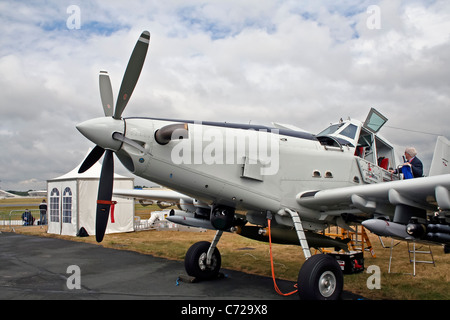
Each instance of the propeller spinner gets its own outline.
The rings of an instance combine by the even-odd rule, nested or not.
[[[125,72],[117,99],[115,108],[114,109],[112,87],[108,73],[104,71],[100,72],[99,80],[100,94],[105,116],[104,118],[92,119],[77,125],[77,129],[85,136],[96,144],[96,146],[85,159],[78,172],[83,173],[91,167],[105,154],[100,177],[97,201],[96,220],[96,238],[97,242],[102,242],[105,233],[109,217],[110,206],[114,203],[111,201],[113,187],[114,165],[113,152],[118,151],[123,143],[127,143],[131,144],[124,135],[124,123],[121,117],[124,110],[127,105],[138,80],[147,54],[150,38],[150,32],[144,31],[140,36],[136,44],[129,61]]]

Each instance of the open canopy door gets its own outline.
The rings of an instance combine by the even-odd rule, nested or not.
[[[374,133],[377,133],[383,126],[387,121],[388,119],[375,109],[373,108],[372,107],[365,121],[363,126],[369,130]]]

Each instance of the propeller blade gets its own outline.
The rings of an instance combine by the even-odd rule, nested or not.
[[[106,116],[112,117],[114,112],[114,105],[112,88],[110,78],[108,72],[104,71],[100,71],[99,79],[99,83],[101,99],[105,115]]]
[[[101,157],[105,151],[106,150],[99,146],[96,146],[89,154],[84,161],[80,167],[78,173],[83,173],[93,166]]]
[[[105,156],[103,162],[100,178],[99,185],[97,201],[96,222],[96,238],[97,242],[101,242],[104,236],[108,222],[109,217],[109,213],[112,202],[111,203],[113,189],[114,165],[113,152],[110,150],[106,150]]]
[[[144,31],[141,35],[135,46],[124,75],[118,97],[117,98],[116,107],[114,115],[114,119],[120,119],[123,112],[128,102],[135,87],[141,72],[144,63],[148,48],[150,39],[150,34],[148,31]]]

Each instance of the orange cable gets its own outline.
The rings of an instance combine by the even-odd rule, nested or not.
[[[276,279],[275,278],[273,261],[272,250],[271,231],[271,221],[272,220],[268,219],[269,238],[269,245],[270,253],[271,267],[272,275],[275,291],[279,294],[283,296],[289,296],[299,291],[298,290],[298,289],[288,293],[282,293],[278,287],[276,283]]]

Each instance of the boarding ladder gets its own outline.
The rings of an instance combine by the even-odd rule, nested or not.
[[[428,250],[419,250],[423,247],[416,248],[416,241],[407,241],[407,245],[409,260],[410,264],[413,264],[413,271],[412,275],[415,276],[416,274],[416,264],[418,263],[429,264],[433,264],[433,266],[436,266],[433,254],[430,246],[428,246]],[[384,245],[384,244],[380,237],[379,237],[382,244],[384,248],[390,248],[390,253],[388,273],[391,273],[391,269],[393,253],[393,248],[401,242],[399,242],[394,245],[394,240],[395,239],[391,238],[391,244],[389,247]],[[431,260],[417,260],[417,255],[429,255]],[[412,250],[411,248],[412,245]]]
[[[413,264],[413,276],[417,275],[416,274],[416,264],[419,263],[429,264],[433,264],[433,266],[436,266],[431,248],[431,246],[427,246],[429,250],[418,250],[422,247],[416,248],[416,243],[414,240],[412,243],[412,249],[411,249],[409,240],[407,243],[408,245],[409,262]],[[417,260],[416,257],[417,254],[430,255],[431,260]]]

